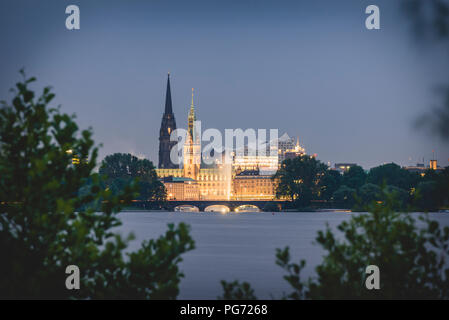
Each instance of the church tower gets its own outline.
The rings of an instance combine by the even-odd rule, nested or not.
[[[162,118],[160,131],[159,142],[159,157],[158,168],[179,168],[170,159],[170,152],[173,146],[177,145],[177,141],[170,141],[170,135],[176,128],[176,123],[174,114],[172,108],[172,103],[170,85],[170,75],[168,73],[165,105],[165,110]]]
[[[192,87],[192,99],[189,113],[188,118],[188,127],[187,134],[184,146],[183,158],[183,162],[184,176],[197,180],[200,168],[201,160],[201,145],[199,139],[199,134],[196,130],[195,125],[196,117],[194,107],[194,90]]]

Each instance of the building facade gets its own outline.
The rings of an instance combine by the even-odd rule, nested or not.
[[[299,142],[299,138],[295,139],[289,137],[286,133],[281,137],[279,138],[277,142],[278,148],[278,160],[280,165],[284,160],[289,159],[306,154],[305,148],[301,146]]]
[[[275,200],[275,183],[273,180],[272,175],[268,175],[260,174],[260,170],[247,170],[241,172],[234,177],[233,182],[233,200]]]
[[[161,180],[166,188],[167,194],[167,200],[200,200],[199,193],[199,187],[197,182],[190,178],[180,177],[168,177]]]
[[[413,173],[417,173],[421,175],[421,176],[425,176],[425,175],[428,170],[432,170],[438,172],[439,172],[445,169],[439,166],[438,165],[437,160],[431,160],[430,159],[428,167],[427,165],[426,167],[424,163],[417,163],[416,166],[406,166],[402,168],[406,170]]]

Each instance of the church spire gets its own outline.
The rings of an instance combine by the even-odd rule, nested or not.
[[[171,114],[173,113],[172,108],[171,92],[170,87],[170,74],[168,71],[167,82],[166,96],[165,107],[165,114]]]
[[[168,74],[167,83],[166,99],[165,104],[165,109],[162,118],[160,130],[159,141],[159,157],[158,168],[176,168],[177,166],[172,162],[170,156],[172,147],[178,142],[172,141],[170,137],[172,132],[176,129],[176,123],[172,108],[171,92],[170,87],[170,74]]]
[[[194,107],[194,88],[192,88],[192,97],[190,109],[188,117],[188,131],[193,140],[194,140],[194,123],[196,119]]]
[[[192,93],[191,104],[189,116],[192,115],[195,119],[194,103],[194,88],[192,88]]]

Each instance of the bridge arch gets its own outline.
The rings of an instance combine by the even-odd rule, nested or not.
[[[207,206],[204,210],[204,212],[215,212],[226,213],[230,212],[230,208],[228,206],[224,205],[209,205],[211,206]]]
[[[239,206],[234,209],[235,212],[261,212],[261,210],[256,205],[250,204],[244,204]]]
[[[181,212],[198,212],[200,211],[198,207],[193,205],[185,204],[181,204],[183,205],[179,205],[175,207],[174,206],[174,211]]]

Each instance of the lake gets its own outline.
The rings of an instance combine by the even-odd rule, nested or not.
[[[165,232],[167,223],[185,222],[191,226],[191,234],[196,244],[196,249],[183,255],[183,262],[179,265],[185,276],[181,281],[179,299],[215,299],[222,294],[220,280],[232,281],[236,279],[249,282],[254,289],[257,297],[261,299],[281,298],[283,292],[290,292],[288,284],[282,278],[284,271],[275,264],[275,249],[290,246],[292,259],[296,262],[304,258],[307,262],[303,275],[307,277],[313,275],[314,267],[319,263],[324,252],[314,241],[318,230],[324,230],[327,222],[334,231],[337,225],[351,217],[352,213],[338,212],[287,212],[271,214],[266,212],[254,213],[231,213],[225,214],[206,212],[157,212],[131,211],[119,213],[119,217],[124,224],[118,230],[123,235],[133,232],[137,238],[130,245],[131,250],[137,249],[143,240],[157,237]],[[449,226],[449,213],[430,213],[431,217],[440,222],[440,225]]]

